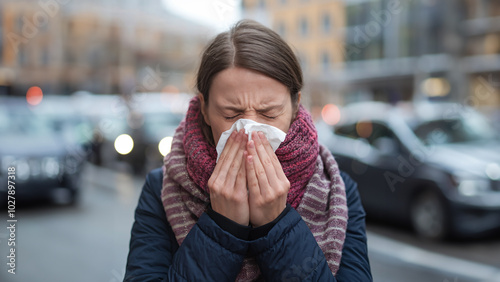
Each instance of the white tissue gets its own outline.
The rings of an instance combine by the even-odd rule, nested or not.
[[[285,139],[286,133],[279,129],[273,126],[256,122],[252,120],[246,119],[239,119],[232,125],[230,129],[222,133],[216,147],[217,155],[217,162],[223,150],[228,139],[230,135],[234,130],[238,131],[244,128],[246,134],[248,134],[248,140],[251,141],[251,134],[253,131],[257,131],[263,132],[270,144],[274,151],[275,151]]]

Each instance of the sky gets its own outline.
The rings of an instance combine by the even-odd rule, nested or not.
[[[183,1],[175,0],[163,0],[165,6],[172,12],[186,18],[212,27],[218,32],[226,30],[235,22],[240,18],[241,11],[241,0],[181,0]]]

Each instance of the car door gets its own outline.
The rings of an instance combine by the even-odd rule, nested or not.
[[[369,215],[378,217],[393,213],[395,209],[395,201],[397,201],[397,194],[390,184],[391,176],[398,174],[398,159],[402,155],[400,141],[390,128],[381,122],[373,121],[361,121],[356,123],[339,127],[336,129],[335,133],[342,136],[352,138],[352,143],[354,153],[349,154],[339,153],[337,159],[341,168],[349,173],[358,184],[358,188],[364,205]]]

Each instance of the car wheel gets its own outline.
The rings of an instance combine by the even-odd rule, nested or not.
[[[439,195],[435,191],[429,190],[418,195],[414,201],[411,210],[411,222],[414,229],[419,236],[429,239],[436,240],[444,238],[448,233],[448,219],[444,204]]]

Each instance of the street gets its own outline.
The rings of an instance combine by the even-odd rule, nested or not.
[[[87,165],[83,171],[81,197],[79,203],[74,206],[64,206],[46,205],[24,208],[17,210],[16,247],[16,274],[7,273],[8,237],[8,230],[4,227],[0,230],[0,252],[1,256],[0,281],[62,281],[81,282],[96,281],[111,282],[123,280],[131,226],[133,222],[133,214],[142,185],[143,179]],[[368,226],[368,235],[370,258],[374,281],[425,281],[448,282],[483,281],[500,281],[500,239],[478,240],[470,242],[454,242],[438,243],[418,240],[408,231],[371,223]],[[3,226],[7,226],[7,217],[4,213],[0,218]]]

